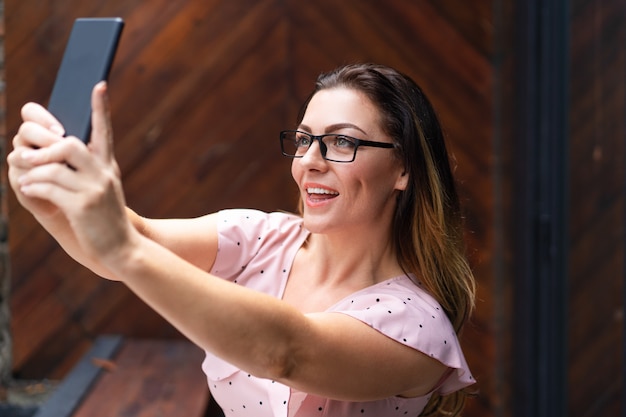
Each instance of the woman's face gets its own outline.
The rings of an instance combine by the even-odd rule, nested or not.
[[[406,188],[408,176],[404,174],[402,163],[396,155],[394,149],[369,147],[363,146],[358,148],[355,160],[349,163],[338,163],[325,160],[321,155],[318,141],[314,141],[304,156],[293,160],[292,167],[292,175],[299,187],[303,204],[305,227],[312,232],[325,233],[371,226],[384,226],[389,230],[396,202],[396,193]],[[319,91],[311,99],[298,129],[314,135],[338,133],[365,140],[392,143],[391,138],[384,134],[381,127],[379,111],[367,97],[356,90],[345,88],[333,88]]]

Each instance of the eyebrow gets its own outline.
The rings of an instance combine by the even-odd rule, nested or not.
[[[366,135],[369,135],[365,131],[356,125],[349,123],[338,123],[325,127],[325,133],[329,133],[335,131],[343,129],[354,129],[359,131]],[[302,124],[297,128],[304,130],[308,132],[312,132],[312,130],[309,126]]]

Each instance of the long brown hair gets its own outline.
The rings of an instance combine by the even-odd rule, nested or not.
[[[365,94],[380,111],[383,130],[395,143],[409,179],[408,187],[399,195],[393,221],[392,237],[399,262],[406,272],[414,274],[439,302],[458,334],[473,311],[475,294],[475,281],[465,253],[463,221],[460,205],[440,123],[431,104],[419,86],[409,77],[389,67],[373,64],[351,64],[319,76],[313,92],[300,111],[300,122],[311,97],[320,90],[341,87],[350,88]],[[463,407],[466,392],[460,391],[444,397],[433,396],[422,415],[458,415]]]

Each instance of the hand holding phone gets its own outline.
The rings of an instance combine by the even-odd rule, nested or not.
[[[117,48],[124,24],[122,18],[79,18],[74,22],[57,75],[48,105],[48,110],[60,121],[64,128],[66,136],[76,136],[85,143],[89,142],[91,131],[91,95],[93,87],[100,81],[107,80]]]

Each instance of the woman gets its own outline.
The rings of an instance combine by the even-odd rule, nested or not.
[[[93,134],[88,148],[76,139],[64,139],[62,126],[41,106],[30,103],[21,109],[24,121],[14,139],[14,149],[8,157],[10,182],[19,200],[76,260],[107,279],[121,281],[207,353],[203,366],[212,394],[228,416],[363,416],[430,415],[446,409],[456,416],[462,407],[465,387],[474,383],[456,337],[473,309],[474,280],[463,252],[461,214],[441,130],[430,104],[414,81],[389,68],[375,65],[350,65],[321,76],[300,117],[297,130],[280,132],[282,153],[293,158],[292,173],[301,195],[301,216],[245,210],[228,210],[194,219],[158,220],[143,218],[126,208],[118,168],[112,153],[112,136],[104,83],[98,84],[93,91]]]

